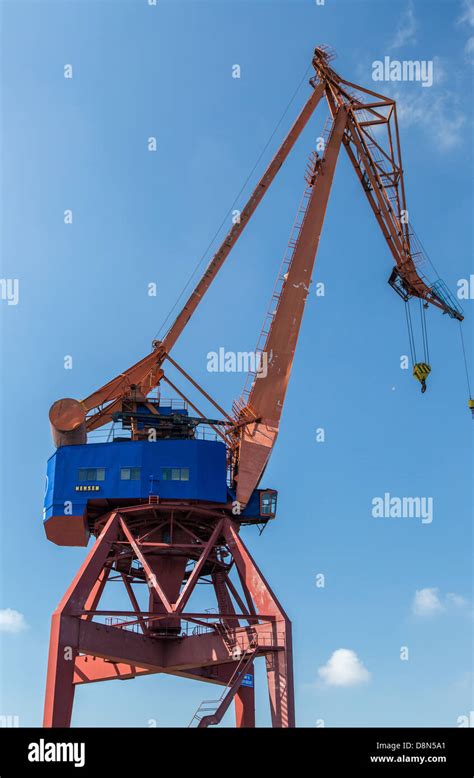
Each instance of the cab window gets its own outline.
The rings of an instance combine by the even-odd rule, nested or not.
[[[162,481],[189,481],[189,468],[162,468]]]
[[[105,480],[105,468],[80,468],[78,471],[78,480],[83,482],[90,481],[101,481]]]
[[[275,490],[265,490],[260,493],[260,515],[263,517],[272,518],[276,515],[277,493]]]
[[[141,469],[134,467],[125,467],[120,469],[120,476],[121,480],[133,480],[135,481],[140,480],[141,474]]]

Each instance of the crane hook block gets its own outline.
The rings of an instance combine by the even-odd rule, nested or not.
[[[474,399],[470,398],[468,401],[468,406],[471,411],[474,420]]]
[[[431,371],[431,367],[426,363],[415,363],[413,369],[413,374],[416,379],[420,381],[421,385],[421,390],[423,394],[426,390],[426,380]]]

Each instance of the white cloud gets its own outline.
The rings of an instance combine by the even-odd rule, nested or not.
[[[389,46],[390,49],[396,49],[416,42],[416,37],[417,23],[414,11],[413,5],[410,1],[410,3],[401,16],[393,39]]]
[[[464,597],[455,593],[447,593],[446,598],[449,604],[450,604],[457,608],[467,608],[469,604],[468,600]]]
[[[432,143],[442,151],[451,149],[459,145],[463,140],[462,131],[466,122],[466,117],[460,105],[458,94],[449,91],[435,92],[431,89],[420,90],[416,92],[407,89],[395,95],[397,106],[397,113],[402,133],[404,128],[412,126],[419,126],[430,138]]]
[[[458,20],[459,23],[465,23],[469,26],[474,27],[474,0],[463,0],[462,7],[463,8],[462,13]]]
[[[351,686],[366,682],[370,679],[370,674],[356,654],[353,650],[341,648],[334,651],[327,663],[318,669],[318,673],[323,682],[329,686]]]
[[[425,588],[416,591],[412,604],[412,610],[415,615],[420,616],[432,616],[452,608],[468,611],[469,606],[469,601],[464,597],[458,594],[451,592],[447,593],[444,597],[440,597],[438,588]]]
[[[11,608],[8,608],[0,610],[0,631],[12,633],[19,633],[27,628],[27,624],[23,615],[19,612]]]
[[[415,592],[415,594],[412,605],[413,614],[420,616],[431,616],[445,609],[444,608],[438,596],[438,588],[424,588]]]

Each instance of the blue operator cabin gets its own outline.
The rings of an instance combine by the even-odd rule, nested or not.
[[[226,446],[205,419],[190,417],[185,403],[180,401],[162,401],[158,399],[133,404],[133,409],[114,414],[114,426],[104,433],[108,440],[60,446],[48,460],[44,507],[44,522],[47,538],[58,545],[85,546],[96,519],[116,508],[143,503],[164,502],[168,504],[212,504],[213,508],[221,506],[223,511],[242,523],[264,523],[275,516],[277,493],[273,490],[256,489],[244,510],[236,514],[235,491],[229,484]],[[118,434],[115,429],[118,421],[120,428]]]

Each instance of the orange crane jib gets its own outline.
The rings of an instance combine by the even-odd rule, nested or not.
[[[273,298],[273,309],[267,319],[261,350],[270,357],[266,377],[250,375],[248,389],[234,406],[233,418],[220,409],[227,420],[226,431],[218,430],[228,447],[234,486],[239,503],[244,507],[260,481],[275,443],[299,333],[340,148],[345,149],[385,239],[395,264],[388,282],[405,301],[414,297],[460,321],[464,316],[441,280],[430,282],[421,269],[425,256],[408,218],[396,106],[395,100],[342,79],[330,66],[332,55],[326,47],[317,47],[312,62],[315,73],[309,82],[312,88],[309,98],[252,193],[241,213],[240,220],[231,227],[202,276],[162,341],[155,341],[150,354],[81,401],[68,398],[56,401],[49,412],[54,442],[57,446],[85,442],[87,433],[111,421],[127,399],[142,401],[163,380],[176,389],[165,375],[164,364],[168,359],[177,367],[169,354],[242,233],[321,99],[326,98],[332,123],[319,154],[313,152],[306,178],[306,188],[289,248],[290,257]],[[184,376],[200,389],[180,367]]]

